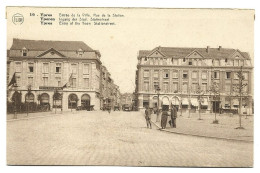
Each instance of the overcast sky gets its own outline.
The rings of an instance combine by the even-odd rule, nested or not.
[[[92,48],[101,51],[101,60],[110,72],[116,84],[119,85],[121,92],[133,92],[135,87],[135,73],[137,62],[137,55],[139,50],[150,50],[158,46],[177,47],[204,47],[209,46],[213,48],[221,45],[224,48],[233,48],[250,53],[251,58],[253,58],[254,30],[254,11],[244,10],[193,10],[159,9],[106,9],[102,8],[96,9],[86,9],[80,8],[68,9],[54,9],[56,8],[46,9],[15,8],[7,10],[8,39],[7,46],[10,49],[13,38],[41,40],[79,41],[83,41]],[[74,13],[121,14],[126,17],[110,19],[117,24],[112,26],[59,26],[57,21],[53,26],[41,26],[39,17],[30,17],[29,12],[33,12],[40,15],[41,12],[52,14],[58,21],[59,13]],[[12,15],[16,13],[24,14],[24,24],[15,26],[12,22]]]

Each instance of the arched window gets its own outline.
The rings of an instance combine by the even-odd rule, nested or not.
[[[78,98],[76,94],[70,94],[68,98],[68,108],[71,109],[76,109],[77,107]]]

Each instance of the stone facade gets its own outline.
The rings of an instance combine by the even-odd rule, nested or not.
[[[7,78],[8,84],[14,75],[18,86],[17,88],[11,87],[13,86],[8,87],[8,100],[10,102],[15,89],[22,94],[22,102],[25,102],[25,98],[31,102],[47,105],[52,109],[55,105],[64,110],[75,109],[79,106],[94,105],[95,110],[100,110],[100,89],[101,79],[100,80],[101,69],[100,52],[92,49],[82,42],[78,41],[57,41],[29,40],[13,39],[13,44],[8,53],[7,61],[8,66]],[[53,96],[56,91],[59,96],[59,100],[54,101],[54,97]],[[30,99],[27,95],[29,85],[31,89]]]
[[[252,68],[251,60],[248,53],[233,49],[225,49],[220,46],[219,48],[185,48],[163,47],[157,47],[152,50],[143,50],[139,51],[136,75],[136,87],[135,92],[138,108],[142,109],[146,106],[153,107],[157,107],[159,94],[159,107],[164,104],[168,105],[172,104],[177,106],[183,111],[189,111],[194,112],[200,109],[203,112],[208,112],[217,111],[221,108],[226,109],[238,109],[238,93],[233,89],[239,82],[237,74],[242,68],[242,72],[245,78],[246,79],[242,82],[247,84],[242,95],[243,101],[242,100],[244,111],[251,115],[252,111],[252,73],[253,66]],[[211,90],[213,83],[217,83],[219,93],[214,94]],[[159,86],[160,91],[156,90]]]

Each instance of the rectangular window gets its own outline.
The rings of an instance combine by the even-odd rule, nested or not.
[[[189,61],[189,65],[192,65],[192,61]]]
[[[198,72],[197,71],[193,71],[192,73],[192,77],[193,79],[197,79],[197,76]]]
[[[238,74],[236,71],[234,74],[234,79],[239,79]]]
[[[244,72],[243,74],[244,78],[244,80],[248,80],[248,72]]]
[[[61,77],[57,77],[55,78],[57,82],[57,86],[60,87],[61,87]]]
[[[248,92],[248,85],[246,85],[245,87],[244,85],[243,92],[246,93]]]
[[[188,91],[188,83],[183,83],[182,90],[183,93],[187,93]]]
[[[29,85],[33,86],[33,77],[28,77],[28,85]]]
[[[169,86],[168,82],[164,82],[163,85],[163,91],[166,93],[170,92],[169,91]]]
[[[178,78],[178,71],[173,71],[172,75],[174,75],[171,77],[175,78]]]
[[[225,84],[225,91],[229,93],[230,93],[231,89],[231,85],[229,84]]]
[[[20,76],[16,76],[16,80],[17,86],[21,86],[21,80]]]
[[[239,60],[234,60],[234,66],[239,66]]]
[[[61,63],[56,63],[56,73],[61,73]]]
[[[201,90],[202,88],[202,91],[206,92],[207,90],[207,83],[202,83]]]
[[[183,72],[183,79],[188,79],[188,72]]]
[[[198,88],[198,84],[196,83],[192,83],[192,92],[195,93],[197,92]]]
[[[83,74],[89,74],[89,64],[84,64],[83,67]]]
[[[33,73],[34,71],[34,64],[32,63],[28,63],[28,72]]]
[[[178,93],[178,83],[176,82],[174,82],[172,86],[172,89],[174,93]]]
[[[76,74],[77,72],[77,65],[75,64],[71,64],[71,72],[72,74]]]
[[[43,84],[44,86],[48,86],[48,77],[43,77]]]
[[[166,78],[169,78],[169,72],[168,71],[164,71],[164,76],[162,77]]]
[[[149,71],[147,70],[144,71],[144,76],[145,78],[149,77]]]
[[[89,88],[89,78],[84,78],[84,88]]]
[[[159,78],[159,71],[157,70],[155,71],[154,72],[153,77],[155,78]]]
[[[154,90],[158,90],[157,89],[159,86],[159,82],[154,82]]]
[[[27,50],[22,50],[22,56],[27,56]]]
[[[226,72],[226,79],[231,79],[231,72]]]
[[[76,83],[77,85],[76,81],[76,78],[72,78],[72,87],[75,88],[76,88]]]
[[[215,79],[219,79],[219,72],[218,71],[214,71],[214,77]]]
[[[49,63],[43,63],[43,73],[48,73],[49,71]]]
[[[149,91],[149,82],[144,82],[144,89],[143,87],[144,91]]]
[[[15,72],[21,72],[21,62],[16,62],[15,65]]]
[[[202,72],[202,79],[207,79],[207,72]]]

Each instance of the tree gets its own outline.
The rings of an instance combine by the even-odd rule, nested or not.
[[[245,87],[249,84],[245,83],[245,78],[243,74],[243,69],[242,69],[243,67],[241,66],[239,71],[236,74],[239,81],[239,83],[235,85],[234,85],[233,89],[236,94],[237,95],[235,96],[239,98],[239,127],[235,128],[238,129],[244,129],[244,127],[242,127],[241,116],[242,118],[242,97],[247,94],[246,93],[245,90],[244,92]]]
[[[220,93],[219,90],[219,86],[215,79],[215,76],[213,75],[211,75],[211,85],[209,86],[209,90],[210,94],[213,93],[213,98],[215,106],[215,110],[216,108],[217,95],[221,94]],[[213,124],[218,124],[218,120],[216,118],[216,109],[215,111],[215,121],[214,119]]]
[[[198,94],[197,98],[199,105],[198,106],[199,112],[199,116],[198,120],[202,120],[201,117],[201,112],[200,114],[201,110],[200,112],[201,108],[201,103],[203,99],[202,97],[204,94],[204,90],[202,90],[200,85],[198,83],[197,91],[196,89],[196,94]]]

